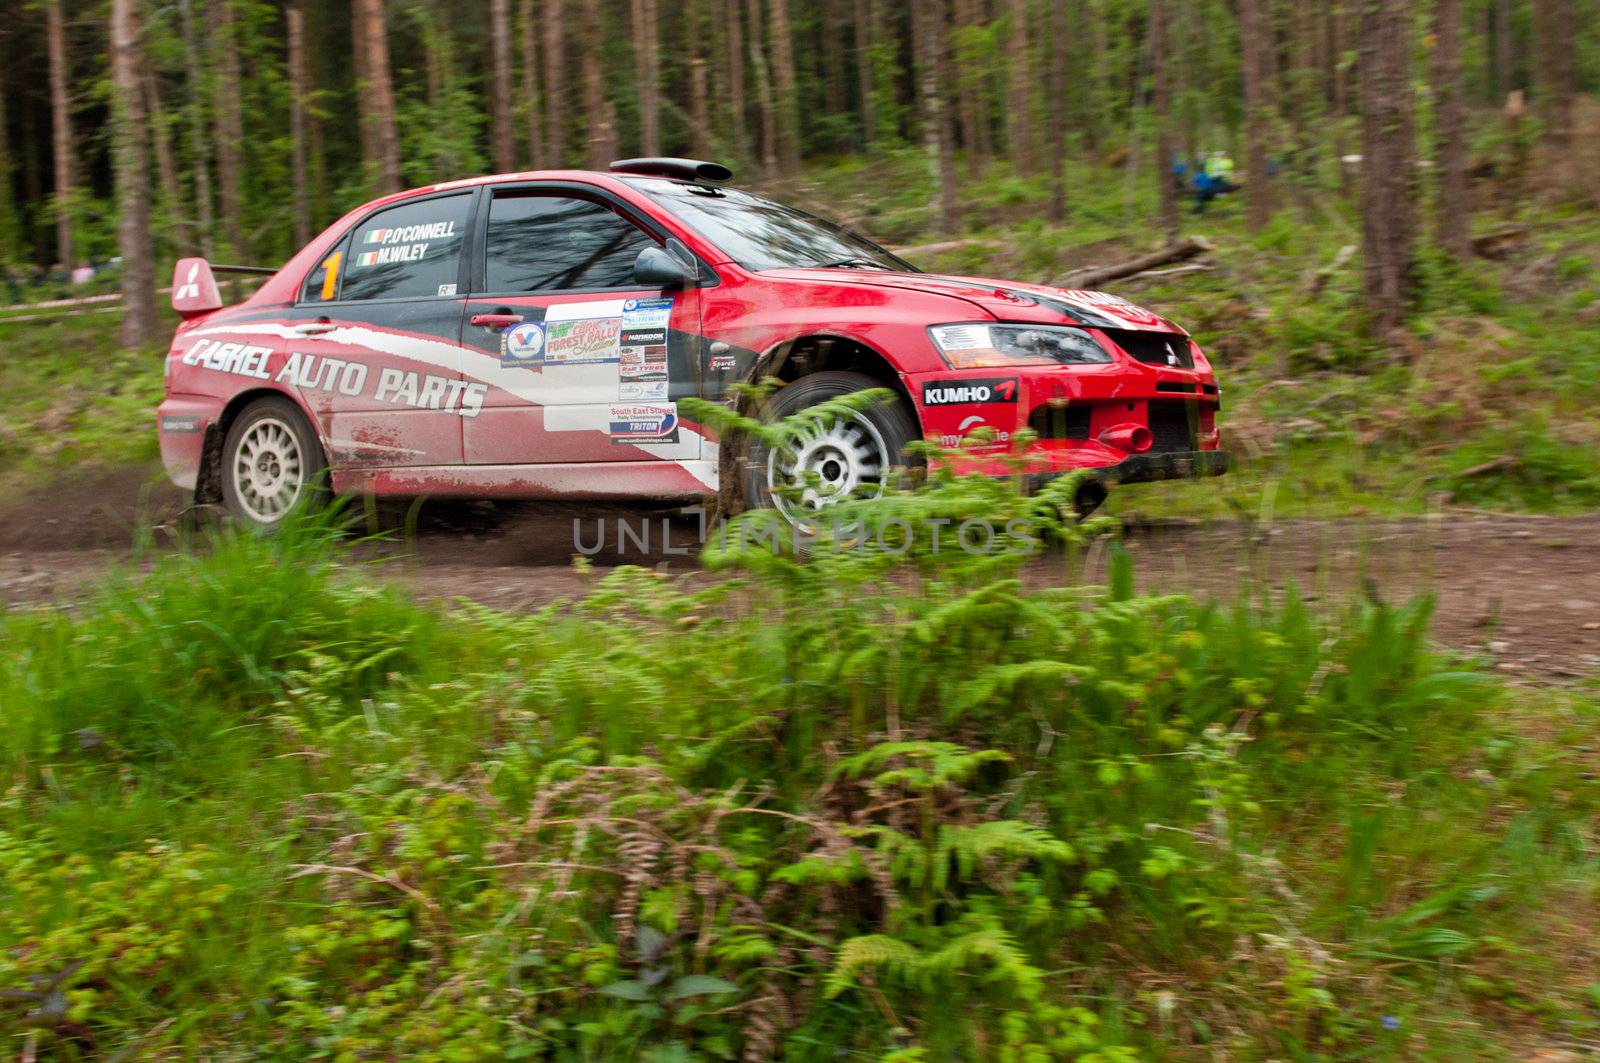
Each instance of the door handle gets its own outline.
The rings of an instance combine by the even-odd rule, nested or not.
[[[492,313],[485,313],[473,314],[469,320],[471,325],[488,328],[492,331],[500,331],[520,323],[524,320],[522,315],[503,310]]]
[[[301,324],[293,327],[292,331],[296,334],[302,336],[319,336],[333,331],[339,326],[327,319],[322,319],[316,322]]]

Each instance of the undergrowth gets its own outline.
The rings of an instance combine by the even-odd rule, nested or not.
[[[724,578],[684,584],[638,568],[614,571],[582,599],[526,615],[417,603],[391,584],[372,590],[329,521],[302,523],[274,540],[228,533],[123,572],[73,612],[19,612],[0,618],[0,1025],[7,1051],[33,1058],[728,1060],[1460,1059],[1597,1034],[1592,935],[1552,919],[1594,913],[1596,785],[1567,746],[1594,742],[1594,711],[1575,702],[1543,714],[1537,741],[1503,715],[1499,683],[1429,648],[1429,601],[1316,611],[1295,596],[1216,603],[1136,595],[1126,557],[1068,516],[1070,479],[1028,498],[1008,479],[961,479],[936,467],[921,490],[856,505],[805,558],[759,546],[765,513],[741,516],[704,558]],[[1023,576],[1030,555],[1113,549],[1108,586],[1035,588]],[[987,551],[962,549],[979,523],[1000,531]]]

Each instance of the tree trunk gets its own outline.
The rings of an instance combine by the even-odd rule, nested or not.
[[[510,18],[510,0],[489,0],[489,29],[491,60],[490,101],[492,166],[500,173],[511,172],[515,167],[516,145],[512,115],[513,103],[511,57],[512,33]]]
[[[1267,159],[1273,119],[1267,96],[1267,56],[1270,51],[1269,27],[1263,17],[1263,0],[1238,0],[1238,16],[1244,103],[1246,159],[1244,184],[1247,207],[1247,225],[1253,231],[1260,231],[1272,217],[1273,205],[1267,167]]]
[[[1359,89],[1362,118],[1362,215],[1364,266],[1364,300],[1376,330],[1385,335],[1402,325],[1415,292],[1414,246],[1417,229],[1416,206],[1416,155],[1411,73],[1412,53],[1412,26],[1409,0],[1361,0],[1359,27]]]
[[[56,212],[56,253],[59,265],[67,271],[75,266],[72,215],[72,201],[74,177],[70,99],[68,93],[68,77],[65,28],[60,0],[48,0],[46,7],[50,97],[52,120],[52,147],[54,158],[54,204]]]
[[[1008,0],[1009,37],[1008,90],[1008,133],[1010,150],[1016,171],[1021,174],[1035,173],[1037,136],[1032,111],[1032,92],[1033,78],[1029,62],[1031,41],[1036,28],[1028,10],[1028,0]]]
[[[713,43],[707,39],[702,16],[701,0],[687,0],[684,10],[684,21],[687,49],[689,54],[691,145],[693,155],[697,158],[705,158],[711,154],[711,130],[709,74],[708,63],[703,53],[705,45]],[[659,94],[659,40],[654,35],[657,28],[655,0],[650,0],[651,44],[654,51],[656,90]],[[657,144],[651,155],[660,150]]]
[[[734,156],[743,158],[749,150],[749,142],[745,95],[744,54],[741,32],[741,0],[724,0],[724,15],[727,80],[727,97]]]
[[[798,120],[798,100],[790,21],[788,13],[788,0],[769,0],[770,30],[773,61],[773,75],[776,94],[776,131],[779,159],[784,172],[792,174],[798,169],[800,157]]]
[[[1168,0],[1151,0],[1150,17],[1151,51],[1155,117],[1157,129],[1156,164],[1162,230],[1170,242],[1177,239],[1180,224],[1177,191],[1174,185],[1173,168],[1175,149],[1171,113],[1171,94],[1168,47],[1169,27]]]
[[[1514,42],[1511,0],[1493,0],[1494,69],[1495,73],[1497,104],[1503,102],[1506,96],[1515,89]]]
[[[14,193],[13,177],[16,167],[12,154],[7,122],[5,55],[0,51],[0,271],[18,263],[25,255],[19,223],[20,218]]]
[[[531,169],[539,169],[546,148],[539,94],[537,15],[537,0],[521,0],[519,15],[520,46],[522,65],[522,104],[526,111],[528,146],[525,163]]]
[[[960,52],[952,65],[957,86],[957,98],[962,132],[961,143],[965,150],[968,175],[974,179],[981,176],[987,153],[987,117],[983,112],[980,88],[982,71],[975,69],[977,62],[976,57]],[[979,26],[984,21],[979,0],[955,0],[955,28],[958,32]]]
[[[193,178],[193,197],[198,229],[198,243],[202,254],[210,258],[214,253],[214,222],[206,104],[209,95],[202,71],[202,48],[192,11],[191,0],[178,0],[180,30],[184,48],[187,93],[186,122],[188,129]]]
[[[877,137],[875,100],[874,55],[876,32],[876,19],[875,0],[855,0],[854,23],[855,38],[854,42],[857,59],[857,84],[859,115],[863,147],[870,152]]]
[[[1471,258],[1469,164],[1468,134],[1462,78],[1461,33],[1461,0],[1435,0],[1434,45],[1430,71],[1433,92],[1435,139],[1434,167],[1438,182],[1435,210],[1437,238],[1441,248],[1460,262]]]
[[[1573,187],[1573,171],[1571,147],[1573,138],[1573,112],[1577,89],[1577,59],[1576,46],[1578,31],[1574,0],[1534,0],[1535,38],[1538,43],[1539,62],[1535,64],[1538,113],[1544,124],[1544,138],[1555,184],[1564,191]]]
[[[122,321],[121,338],[125,346],[141,347],[158,342],[158,325],[155,308],[147,131],[142,101],[137,0],[112,0],[110,26],[112,95],[118,247],[121,258]]]
[[[772,84],[761,41],[762,33],[761,0],[748,0],[747,19],[750,64],[760,121],[760,154],[763,168],[768,176],[776,176],[779,167],[775,109]]]
[[[547,141],[546,164],[558,168],[566,158],[566,119],[564,108],[566,94],[564,29],[566,16],[567,0],[545,0],[543,34],[547,112],[546,131]]]
[[[1330,34],[1334,63],[1331,91],[1331,118],[1333,133],[1333,148],[1338,167],[1339,195],[1348,200],[1352,194],[1351,169],[1343,161],[1347,153],[1347,119],[1349,115],[1349,67],[1344,57],[1348,44],[1348,31],[1349,21],[1345,0],[1335,0],[1330,6]]]
[[[235,31],[233,0],[209,0],[211,57],[219,83],[223,88],[216,96],[215,131],[218,171],[219,208],[223,233],[227,244],[227,253],[240,259],[248,259],[249,253],[241,226],[240,184],[243,170],[243,137],[240,104],[240,66]]]
[[[185,216],[185,206],[182,201],[181,175],[172,144],[171,132],[162,106],[157,78],[146,54],[139,49],[140,83],[143,93],[142,101],[159,176],[163,211],[175,230],[174,241],[186,256],[198,251],[194,233]]]
[[[307,125],[308,67],[305,54],[305,13],[302,0],[291,0],[285,11],[290,115],[291,191],[295,244],[303,247],[310,239],[309,183],[307,161]]]
[[[361,121],[371,127],[369,150],[375,153],[366,160],[375,174],[379,193],[389,193],[402,190],[397,124],[388,48],[384,0],[355,0],[357,17],[354,32],[362,56],[365,73],[365,90],[360,94],[363,102]]]
[[[1050,218],[1053,223],[1059,225],[1065,222],[1067,205],[1065,172],[1066,162],[1066,99],[1067,47],[1069,38],[1068,15],[1064,0],[1053,0],[1050,4],[1050,65],[1049,72],[1051,172],[1052,190]]]
[[[602,28],[599,0],[582,0],[582,64],[586,125],[587,162],[591,168],[602,169],[615,158],[615,138],[604,85],[601,49],[602,45]]]
[[[945,91],[949,83],[945,53],[944,0],[923,0],[912,6],[912,27],[917,53],[917,77],[924,136],[930,160],[936,168],[938,186],[939,226],[941,233],[954,234],[958,225],[957,203],[958,187],[950,110]]]
[[[652,157],[660,155],[660,70],[656,0],[631,0],[635,78],[638,95],[641,155]],[[698,28],[692,18],[689,30],[691,35],[690,48],[698,48],[699,38]]]

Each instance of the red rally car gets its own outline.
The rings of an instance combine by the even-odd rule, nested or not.
[[[273,526],[324,476],[335,492],[404,496],[697,499],[717,492],[719,469],[734,469],[747,504],[780,506],[793,520],[846,496],[878,491],[909,441],[925,437],[951,446],[982,427],[991,435],[970,453],[974,469],[1004,471],[999,456],[1024,427],[1037,434],[1030,455],[1040,476],[1093,467],[1107,483],[1223,473],[1216,421],[1219,388],[1203,354],[1182,329],[1111,294],[923,273],[867,239],[800,211],[724,185],[732,174],[717,163],[652,158],[613,164],[611,172],[553,171],[473,178],[395,194],[354,210],[306,246],[246,301],[225,309],[209,264],[186,258],[175,269],[172,304],[183,318],[166,361],[166,396],[159,409],[160,450],[172,480],[248,523]],[[751,447],[725,464],[713,432],[679,415],[680,398],[729,399],[740,381],[780,379],[767,413],[780,418],[840,394],[887,386],[901,399],[844,419],[822,419],[783,448]]]

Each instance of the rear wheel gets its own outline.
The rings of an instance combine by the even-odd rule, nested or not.
[[[274,397],[257,400],[241,412],[229,429],[223,447],[222,485],[225,505],[233,517],[261,530],[276,529],[292,511],[315,508],[321,500],[327,464],[319,441],[304,413],[288,399]]]
[[[751,440],[746,468],[745,497],[754,508],[776,508],[792,525],[813,532],[819,512],[850,498],[875,497],[885,489],[906,445],[918,438],[915,422],[902,403],[875,406],[839,415],[811,409],[831,399],[886,385],[858,372],[824,372],[802,378],[775,393],[765,415],[772,422],[802,414],[798,429],[780,445],[770,446],[760,440]]]

